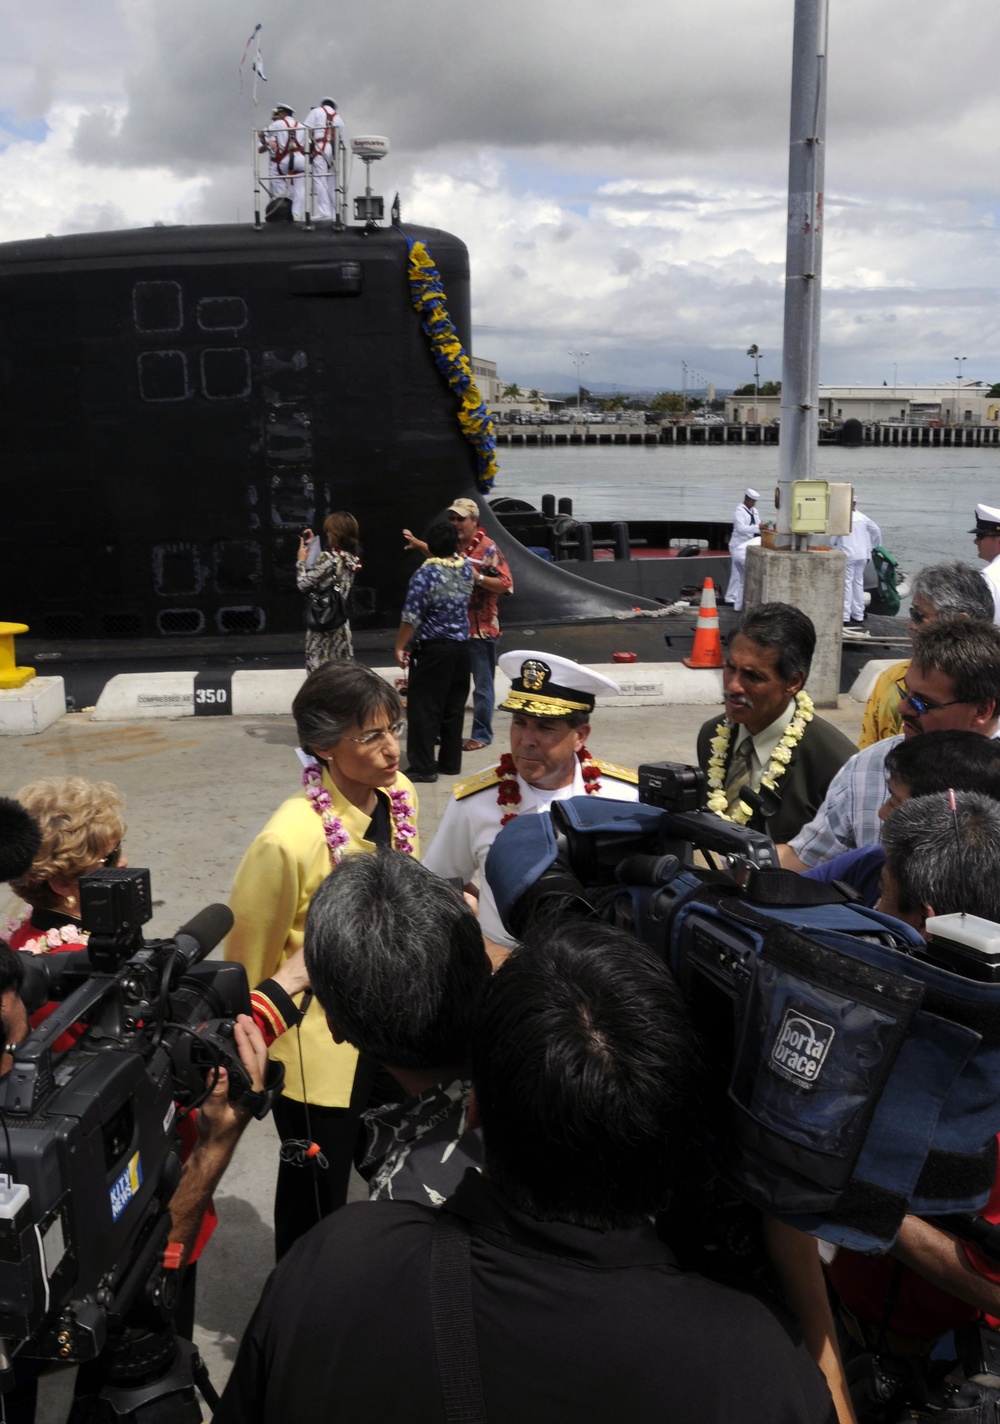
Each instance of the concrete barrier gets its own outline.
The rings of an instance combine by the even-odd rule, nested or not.
[[[202,715],[268,716],[290,714],[293,699],[307,676],[302,669],[253,669],[217,676],[186,671],[118,674],[107,682],[92,714],[97,721],[128,721],[151,718],[175,718]],[[592,666],[621,685],[621,697],[598,699],[598,706],[627,701],[636,705],[688,704],[717,705],[721,702],[722,670],[693,670],[674,663],[605,664]],[[510,681],[499,669],[494,678],[498,705],[509,693]],[[372,669],[392,685],[401,674],[394,665]]]
[[[42,732],[66,713],[64,678],[58,676],[48,677],[35,677],[20,688],[0,690],[0,735],[30,735]]]
[[[898,657],[886,659],[874,659],[867,662],[858,674],[853,683],[850,690],[850,695],[854,700],[865,703],[870,695],[878,678],[882,672],[898,664],[902,660]]]

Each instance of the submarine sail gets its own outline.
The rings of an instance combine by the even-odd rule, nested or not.
[[[4,449],[0,535],[0,617],[27,622],[34,638],[58,641],[236,635],[301,631],[303,602],[293,580],[298,535],[333,510],[349,509],[360,521],[364,559],[351,602],[357,628],[393,626],[416,558],[403,552],[402,527],[421,530],[460,493],[478,498],[486,527],[502,535],[475,486],[475,458],[456,421],[456,399],[436,368],[407,285],[407,236],[425,242],[441,275],[452,320],[465,349],[471,352],[469,262],[465,244],[446,232],[412,226],[333,229],[280,224],[164,227],[0,244],[0,435]],[[504,611],[517,620],[560,621],[607,616],[638,601],[553,568],[509,539],[502,540],[517,590]]]

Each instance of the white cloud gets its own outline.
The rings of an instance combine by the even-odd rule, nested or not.
[[[47,113],[48,131],[41,142],[13,141],[0,154],[0,237],[8,240],[74,232],[191,221],[208,182],[207,178],[180,179],[164,168],[143,167],[126,170],[83,165],[73,156],[73,142],[86,111],[76,106],[56,104]],[[102,109],[110,129],[119,124],[124,114],[123,104]]]
[[[508,377],[531,381],[570,370],[567,349],[588,348],[591,379],[650,385],[680,384],[682,361],[722,385],[746,379],[746,346],[755,340],[765,352],[765,378],[780,375],[792,10],[788,0],[718,0],[711,11],[628,0],[611,10],[598,0],[521,0],[480,8],[445,0],[414,10],[407,0],[344,0],[334,15],[316,0],[270,0],[252,14],[237,0],[94,0],[87,8],[52,0],[48,6],[22,7],[8,27],[0,73],[11,119],[0,159],[0,239],[159,221],[230,221],[251,209],[250,131],[278,98],[305,108],[324,91],[337,96],[350,131],[387,133],[393,150],[376,172],[382,192],[401,191],[404,219],[454,230],[470,247],[477,351],[496,356]],[[822,378],[881,380],[894,362],[905,379],[950,377],[954,352],[968,353],[970,376],[999,377],[995,144],[1000,108],[990,57],[1000,46],[1000,8],[911,0],[902,23],[896,0],[839,0],[831,7]],[[258,110],[236,82],[240,52],[257,18],[269,77]]]

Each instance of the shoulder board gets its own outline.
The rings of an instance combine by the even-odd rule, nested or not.
[[[455,784],[453,788],[453,795],[456,800],[460,800],[499,783],[500,777],[496,767],[491,767]]]
[[[638,784],[638,774],[635,770],[599,759],[594,757],[595,764],[603,774],[614,779],[636,785]]]

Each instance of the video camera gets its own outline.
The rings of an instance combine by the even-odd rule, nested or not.
[[[232,913],[222,904],[206,907],[169,940],[143,940],[141,927],[152,917],[149,871],[110,868],[80,878],[81,919],[90,936],[86,951],[25,957],[27,973],[21,993],[29,1012],[52,1000],[61,1001],[48,1018],[13,1049],[13,1067],[0,1081],[0,1149],[5,1167],[0,1182],[0,1331],[8,1355],[76,1362],[94,1359],[111,1333],[123,1339],[136,1319],[147,1323],[153,1338],[164,1325],[173,1349],[169,1326],[181,1272],[165,1268],[163,1257],[170,1227],[168,1204],[179,1181],[178,1113],[194,1109],[212,1088],[211,1069],[227,1070],[230,1098],[265,1116],[281,1087],[284,1069],[272,1063],[265,1091],[256,1094],[234,1046],[233,1022],[238,1013],[250,1013],[249,989],[242,965],[203,960],[232,926]],[[68,1050],[56,1051],[63,1034],[76,1039]]]
[[[991,954],[943,942],[928,944],[909,925],[859,904],[848,887],[824,885],[780,869],[769,838],[704,811],[704,775],[695,767],[656,762],[639,768],[639,804],[581,796],[554,803],[548,816],[519,817],[504,828],[490,852],[485,871],[505,924],[518,939],[550,913],[597,915],[627,929],[658,952],[675,974],[700,1031],[711,1073],[704,1136],[719,1170],[753,1205],[837,1243],[865,1251],[889,1249],[907,1212],[931,1216],[975,1211],[986,1203],[996,1174],[1000,1102],[1000,991]]]

